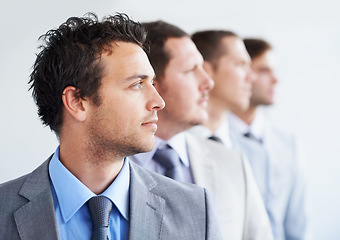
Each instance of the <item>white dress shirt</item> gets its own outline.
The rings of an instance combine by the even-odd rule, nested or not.
[[[251,133],[257,139],[263,141],[264,129],[265,123],[263,114],[256,114],[256,116],[253,122],[249,125],[244,122],[238,117],[235,115],[231,113],[229,113],[227,117],[228,118],[226,122],[228,123],[228,127],[233,129],[232,130],[238,133],[243,135],[247,133]]]
[[[234,147],[233,146],[230,135],[230,130],[227,117],[226,115],[225,121],[217,128],[215,132],[213,132],[209,129],[206,127],[202,125],[198,125],[191,128],[188,131],[197,136],[201,138],[208,138],[213,135],[214,136],[218,137],[222,142],[228,149],[232,149]]]

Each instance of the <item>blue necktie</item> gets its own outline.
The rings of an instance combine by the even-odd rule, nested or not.
[[[97,197],[93,197],[87,202],[89,209],[90,213],[92,222],[92,235],[91,240],[106,240],[108,239],[108,235],[107,235],[109,227],[109,219],[113,204],[110,199],[107,198],[103,196],[95,196]]]
[[[180,159],[177,153],[170,146],[166,146],[168,147],[164,149],[157,149],[157,150],[153,158],[156,162],[158,162],[161,166],[165,168],[165,173],[164,175],[175,180],[183,182],[184,180],[181,170],[181,166]]]

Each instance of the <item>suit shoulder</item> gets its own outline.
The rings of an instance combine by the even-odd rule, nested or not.
[[[15,211],[28,201],[28,200],[23,197],[19,194],[20,190],[25,182],[26,180],[28,175],[26,175],[16,179],[0,184],[0,211],[3,217],[0,221],[0,222],[4,220],[8,221],[11,217],[14,211]]]
[[[239,150],[227,148],[226,146],[218,142],[203,138],[200,138],[190,133],[186,133],[188,143],[190,144],[199,146],[201,148],[209,150],[216,153],[216,155],[224,156],[224,159],[228,158],[229,159],[235,159],[239,160],[243,159],[243,155]]]
[[[282,129],[277,126],[270,124],[268,124],[265,130],[267,133],[268,134],[274,138],[275,136],[276,140],[277,140],[287,144],[289,143],[293,143],[296,141],[297,137],[298,136],[294,133],[287,130],[288,131],[286,131]]]
[[[27,193],[32,193],[32,191],[36,191],[37,189],[41,189],[44,185],[45,182],[49,183],[48,172],[48,166],[49,158],[41,165],[32,172],[17,178],[4,183],[0,184],[0,209],[3,203],[17,202],[19,204],[26,201]],[[27,183],[32,184],[33,188],[27,189],[23,192],[23,188]],[[44,181],[40,181],[42,178]],[[33,187],[36,186],[36,188]]]
[[[201,195],[201,196],[205,195],[205,191],[203,188],[193,184],[187,183],[182,183],[169,178],[157,173],[144,168],[135,163],[130,161],[130,165],[133,171],[139,174],[137,174],[138,181],[147,188],[152,189],[152,192],[158,192],[162,197],[166,197],[167,195],[171,195],[174,191],[179,194],[183,196],[187,196],[188,198],[197,197],[197,195]]]
[[[7,195],[14,192],[18,193],[20,189],[29,175],[30,174],[27,174],[25,175],[12,180],[5,182],[1,184],[0,185],[0,199],[2,199],[7,193]]]

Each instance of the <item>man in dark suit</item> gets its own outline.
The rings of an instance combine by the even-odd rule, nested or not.
[[[164,107],[164,102],[153,86],[154,72],[143,49],[146,33],[141,25],[131,20],[124,14],[109,16],[100,23],[94,13],[82,18],[71,17],[57,29],[48,31],[43,37],[45,41],[33,67],[30,82],[41,120],[55,132],[60,142],[54,154],[33,172],[20,178],[0,185],[0,239],[172,239],[220,239],[220,238],[205,190],[195,186],[181,184],[159,175],[143,169],[128,160],[126,156],[152,150],[155,144],[154,135],[157,129],[157,112]]]

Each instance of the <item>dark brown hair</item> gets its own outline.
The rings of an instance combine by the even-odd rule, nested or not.
[[[253,59],[261,55],[265,52],[272,49],[272,46],[267,42],[265,40],[252,38],[247,38],[243,40],[246,48],[251,58],[252,59]]]
[[[118,13],[114,15],[105,17],[101,23],[94,13],[88,13],[83,18],[71,17],[56,30],[50,30],[38,39],[44,42],[40,47],[41,51],[37,55],[30,78],[29,82],[33,97],[38,107],[38,113],[44,125],[48,125],[58,136],[62,125],[63,113],[62,93],[65,88],[69,86],[74,86],[77,90],[78,97],[82,98],[87,97],[91,99],[95,105],[99,105],[101,101],[98,91],[100,86],[103,73],[103,67],[100,60],[101,55],[104,51],[108,51],[112,55],[115,41],[131,42],[143,47],[146,37],[146,33],[141,24],[133,21],[127,15]]]
[[[221,40],[225,37],[238,37],[236,34],[230,31],[218,30],[210,30],[206,31],[201,31],[197,32],[192,35],[192,39],[198,49],[202,55],[205,61],[209,62],[214,65],[222,55],[226,54],[229,51],[221,44]]]
[[[189,35],[181,29],[171,24],[159,20],[152,22],[142,23],[143,27],[147,30],[147,42],[150,48],[148,55],[150,62],[156,74],[157,80],[160,80],[164,73],[165,69],[167,65],[170,60],[170,56],[165,48],[165,44],[166,40],[173,37],[176,38],[184,37]]]

